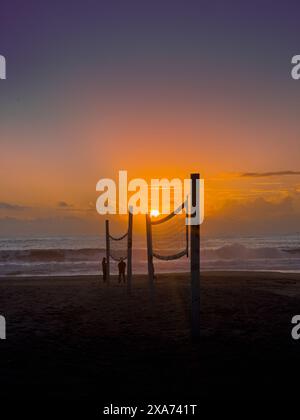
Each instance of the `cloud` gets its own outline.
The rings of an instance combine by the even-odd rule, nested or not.
[[[64,201],[59,201],[57,205],[58,207],[63,209],[72,208],[73,206],[73,205],[68,203]]]
[[[5,202],[0,202],[0,210],[17,211],[21,211],[29,208],[30,207],[22,206]]]
[[[57,203],[57,208],[60,210],[67,211],[75,213],[86,213],[95,212],[96,210],[96,208],[95,203],[89,202],[87,206],[85,207],[75,207],[74,204],[70,204],[64,201],[61,201]]]
[[[267,234],[270,235],[293,233],[299,231],[299,198],[296,196],[288,196],[277,202],[268,201],[261,197],[251,200],[228,200],[224,205],[217,213],[207,216],[203,224],[202,233],[210,235],[225,235],[231,236]]]
[[[243,173],[239,176],[244,177],[268,177],[277,176],[296,175],[300,175],[300,171],[279,171],[275,172],[251,172]]]
[[[94,235],[103,229],[104,223],[99,228],[99,219],[91,220],[83,218],[71,216],[63,217],[53,217],[36,217],[28,219],[23,218],[21,219],[13,217],[8,217],[0,218],[0,237],[23,236],[27,236],[31,237],[36,235],[41,236],[60,236],[89,235]]]

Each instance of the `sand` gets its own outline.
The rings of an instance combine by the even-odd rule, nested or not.
[[[0,313],[7,318],[7,339],[0,342],[1,396],[12,399],[85,400],[107,398],[109,402],[123,398],[142,400],[152,398],[195,399],[199,400],[289,398],[296,393],[295,382],[299,376],[300,342],[291,339],[291,317],[300,312],[300,274],[231,272],[208,272],[201,275],[201,337],[198,343],[190,339],[190,297],[189,278],[187,274],[159,274],[156,283],[154,304],[150,299],[146,276],[134,276],[132,296],[127,295],[126,287],[113,276],[109,286],[96,276],[41,278],[10,278],[0,280]]]

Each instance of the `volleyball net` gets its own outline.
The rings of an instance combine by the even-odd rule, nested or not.
[[[188,256],[188,227],[185,221],[186,217],[182,210],[184,209],[185,203],[182,203],[175,211],[164,217],[157,219],[150,218],[150,225],[152,240],[149,244],[153,246],[151,252],[153,256],[158,259],[167,261],[179,259],[184,256]]]
[[[129,233],[128,230],[125,234],[119,237],[115,237],[110,234],[108,234],[109,246],[109,255],[111,259],[117,262],[118,262],[122,260],[123,259],[124,260],[128,258],[128,237]]]
[[[133,221],[133,216],[130,210],[128,216],[128,226],[127,230],[123,235],[119,236],[115,236],[110,234],[110,227],[109,220],[106,220],[105,224],[106,230],[106,259],[107,263],[108,279],[110,275],[110,259],[118,263],[122,260],[127,260],[127,278],[128,290],[131,286],[132,268],[132,243]]]

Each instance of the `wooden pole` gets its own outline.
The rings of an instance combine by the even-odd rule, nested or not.
[[[199,198],[199,191],[200,185],[197,189],[197,183],[199,183],[200,174],[191,174],[191,178],[192,206],[196,211],[196,215],[199,219],[196,225],[191,224],[190,228],[191,238],[190,266],[191,272],[191,332],[193,338],[198,338],[200,335],[200,224],[199,209],[200,211]]]
[[[132,240],[133,224],[133,220],[132,207],[129,208],[128,221],[128,234],[127,255],[127,290],[128,294],[131,294],[132,278]]]
[[[147,247],[148,267],[148,278],[150,293],[153,294],[154,288],[154,271],[153,258],[152,237],[152,233],[151,220],[149,214],[146,214],[146,221],[147,241]]]
[[[106,254],[107,272],[107,283],[109,283],[110,277],[110,247],[109,230],[109,220],[107,220],[105,221],[106,233]]]

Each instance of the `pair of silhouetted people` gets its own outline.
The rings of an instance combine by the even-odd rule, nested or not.
[[[118,269],[119,273],[118,280],[119,284],[123,279],[124,284],[126,280],[125,272],[126,268],[126,263],[125,263],[123,258],[122,257],[120,261],[118,264]],[[107,262],[105,256],[102,260],[102,266],[103,278],[103,282],[106,282],[107,280]]]

